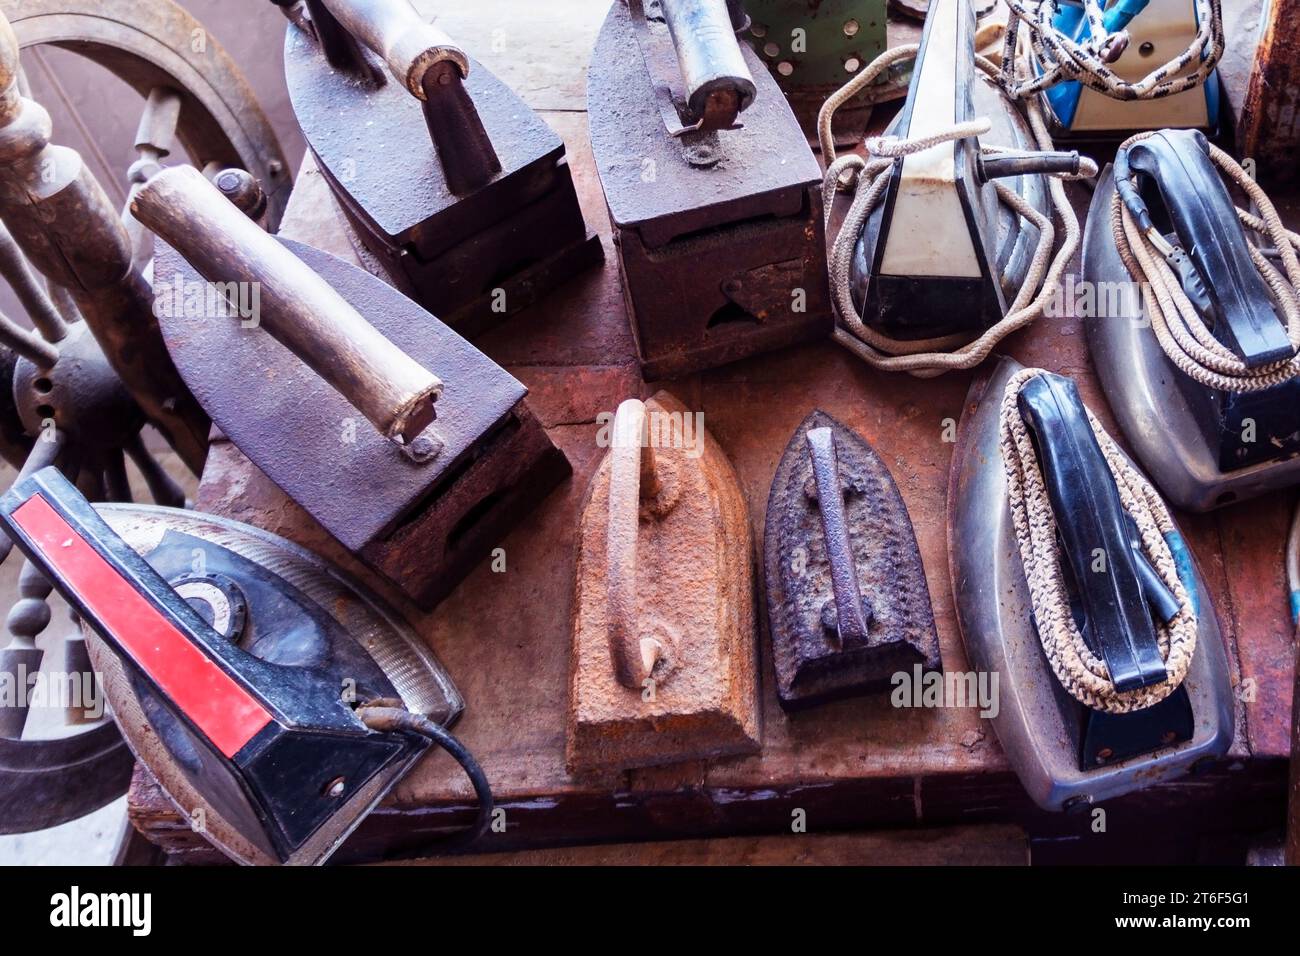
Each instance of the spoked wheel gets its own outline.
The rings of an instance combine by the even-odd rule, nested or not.
[[[212,176],[220,170],[247,171],[220,176],[217,184],[250,213],[273,228],[278,222],[291,187],[286,161],[267,120],[235,64],[190,14],[170,0],[0,0],[0,11],[8,20],[22,50],[46,44],[75,52],[124,81],[142,96],[143,111],[134,141],[137,159],[119,173],[128,200],[166,156],[171,164],[186,159]],[[154,503],[184,507],[184,492],[145,446],[144,429],[151,419],[117,373],[104,348],[122,349],[122,342],[98,342],[67,289],[39,273],[12,235],[31,235],[29,224],[11,221],[0,227],[0,273],[12,288],[34,331],[0,314],[0,454],[24,474],[55,465],[93,501],[132,501],[127,462],[133,463]],[[78,625],[68,620],[51,629],[50,585],[26,562],[18,575],[18,600],[8,612],[0,642],[0,834],[50,827],[89,813],[125,792],[133,758],[102,704]],[[132,271],[146,276],[153,249],[152,237],[124,210]],[[0,534],[0,562],[9,555],[12,543]],[[18,92],[29,95],[25,73],[17,72]],[[87,228],[86,243],[96,242],[95,229]]]

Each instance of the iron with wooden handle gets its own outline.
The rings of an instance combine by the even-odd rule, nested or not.
[[[338,27],[382,59],[397,82],[420,101],[429,133],[436,148],[451,193],[461,196],[482,186],[502,171],[501,163],[465,83],[470,71],[469,56],[441,30],[423,19],[407,0],[313,0],[311,8],[316,18],[329,23],[326,34]]]
[[[386,437],[408,443],[435,419],[434,403],[443,390],[441,381],[390,341],[339,295],[325,280],[238,210],[196,169],[186,166],[164,170],[142,187],[131,204],[132,214],[175,249],[209,282],[258,282],[261,307],[260,323],[271,336],[284,345],[368,419]]]

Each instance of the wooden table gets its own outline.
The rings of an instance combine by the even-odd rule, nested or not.
[[[1238,693],[1237,737],[1230,756],[1199,775],[1107,803],[1107,832],[1094,834],[1091,816],[1042,814],[1026,798],[988,726],[972,709],[893,709],[886,698],[839,702],[789,718],[776,703],[767,633],[760,633],[763,748],[758,756],[576,779],[563,766],[575,535],[586,485],[604,451],[595,444],[597,413],[612,412],[623,397],[652,395],[635,362],[603,198],[587,142],[584,67],[607,4],[602,0],[550,0],[546,5],[481,0],[439,22],[536,108],[564,138],[587,221],[603,235],[608,261],[476,343],[531,388],[530,404],[573,464],[574,475],[502,543],[508,559],[504,574],[481,565],[433,614],[420,615],[359,566],[227,441],[213,446],[197,507],[261,526],[322,552],[364,578],[399,605],[446,664],[469,703],[457,732],[481,760],[505,812],[506,830],[484,841],[483,852],[562,844],[787,832],[801,810],[809,831],[1011,821],[1029,830],[1046,857],[1192,860],[1241,832],[1282,826],[1294,649],[1284,586],[1282,552],[1294,495],[1280,493],[1182,522],[1208,581],[1230,647]],[[944,426],[958,419],[972,372],[926,380],[874,372],[840,347],[827,343],[787,350],[666,384],[704,420],[735,466],[748,502],[755,540],[760,542],[764,508],[777,461],[796,424],[816,406],[866,436],[890,467],[915,523],[948,671],[968,668],[954,616],[946,550],[945,498],[951,453]],[[358,829],[336,860],[364,860],[400,855],[472,816],[472,794],[452,760],[439,753],[423,762]],[[1073,376],[1114,435],[1118,433],[1092,371],[1079,321],[1046,318],[1004,344],[1019,360]],[[320,174],[307,159],[282,231],[357,261]],[[216,857],[141,770],[129,794],[132,819],[151,840],[196,861]]]

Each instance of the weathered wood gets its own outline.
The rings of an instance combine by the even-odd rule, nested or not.
[[[69,290],[111,364],[141,406],[196,474],[202,468],[207,446],[208,418],[181,380],[165,348],[152,309],[151,290],[134,264],[128,234],[104,189],[74,150],[50,144],[52,132],[49,115],[39,104],[22,96],[18,88],[19,55],[17,38],[7,20],[0,16],[0,215],[30,263],[45,276]]]
[[[1239,126],[1240,154],[1256,161],[1260,179],[1282,184],[1295,182],[1300,175],[1297,151],[1300,147],[1300,32],[1296,28],[1300,20],[1300,0],[1272,0],[1267,11],[1241,111]]]
[[[259,288],[260,314],[255,317],[265,331],[290,350],[361,412],[383,435],[411,440],[434,420],[433,402],[441,392],[441,381],[386,338],[321,277],[237,209],[198,170],[185,166],[164,170],[143,186],[132,200],[132,213],[154,232],[173,246],[211,283],[249,283]],[[252,327],[249,334],[262,334]]]
[[[445,59],[453,60],[459,65],[463,75],[468,69],[468,59],[443,30],[425,21],[406,0],[322,0],[323,4],[346,30],[382,58],[397,81],[406,87],[411,94],[422,100],[425,96],[423,89],[424,74],[435,63]]]
[[[1025,833],[1015,826],[990,825],[872,833],[791,835],[604,845],[457,857],[444,856],[415,861],[403,865],[594,866],[652,865],[727,866],[847,865],[898,866],[948,865],[1017,866],[1029,863],[1029,847]]]

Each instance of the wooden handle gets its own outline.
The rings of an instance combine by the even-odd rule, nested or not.
[[[608,502],[608,520],[606,546],[607,576],[607,620],[610,649],[616,677],[627,688],[641,689],[663,651],[656,638],[637,634],[637,544],[641,502],[654,496],[659,490],[654,451],[649,442],[648,414],[644,402],[629,398],[618,407],[613,424]]]
[[[131,205],[132,214],[182,254],[208,282],[247,282],[259,284],[260,324],[351,403],[386,437],[410,441],[434,419],[433,403],[443,388],[440,380],[387,339],[310,268],[238,210],[196,169],[184,165],[162,171],[140,189]]]
[[[469,75],[469,62],[467,56],[442,30],[423,20],[407,0],[322,0],[324,6],[351,35],[373,51],[385,61],[394,77],[419,99],[425,99],[423,84],[425,73],[436,63],[447,61],[455,63],[462,77]]]

